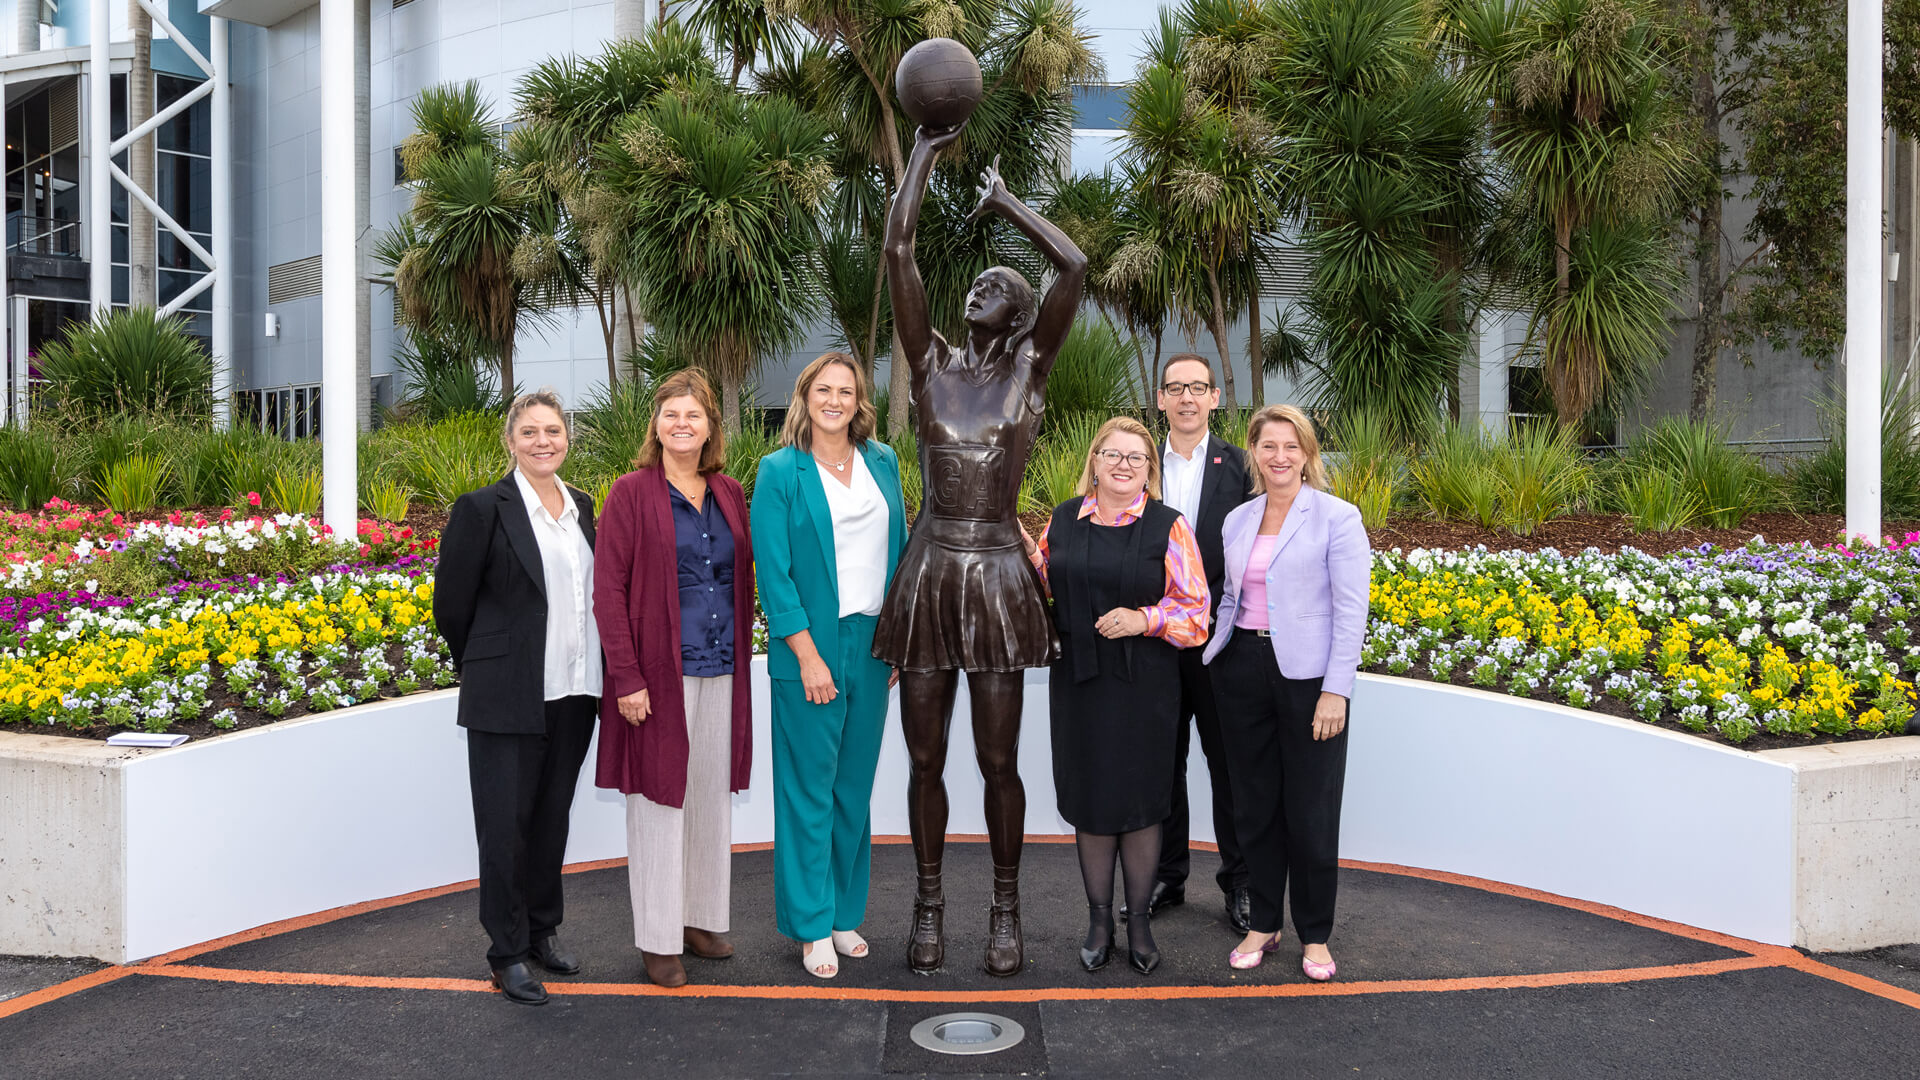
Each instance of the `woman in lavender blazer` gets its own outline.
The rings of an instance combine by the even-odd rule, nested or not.
[[[1253,968],[1280,942],[1282,903],[1291,878],[1292,912],[1303,949],[1303,972],[1316,981],[1330,980],[1337,970],[1328,949],[1337,889],[1339,821],[1347,751],[1346,724],[1369,608],[1370,546],[1356,507],[1324,491],[1325,473],[1311,421],[1296,406],[1276,405],[1259,410],[1250,421],[1246,442],[1255,497],[1229,513],[1222,527],[1225,573],[1218,613],[1203,658],[1212,675],[1233,795],[1235,826],[1249,873],[1251,930],[1228,957],[1231,968]]]

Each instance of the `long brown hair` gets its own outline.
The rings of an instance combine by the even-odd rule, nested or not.
[[[670,400],[681,397],[692,397],[707,417],[710,431],[700,456],[698,470],[703,475],[721,471],[725,463],[724,434],[721,427],[717,396],[705,375],[695,368],[686,368],[675,372],[662,380],[656,390],[651,424],[636,461],[636,468],[647,468],[659,463],[664,455],[664,448],[659,437],[658,426],[664,405]]]
[[[845,367],[852,373],[855,385],[856,407],[848,428],[848,436],[854,447],[862,446],[875,432],[877,425],[877,411],[873,403],[864,371],[854,357],[842,351],[830,351],[820,356],[806,366],[797,378],[781,435],[781,444],[811,451],[811,420],[808,404],[811,387],[828,365],[837,364]]]

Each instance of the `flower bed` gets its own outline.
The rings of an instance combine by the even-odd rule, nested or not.
[[[1372,618],[1362,661],[1367,670],[1461,683],[1680,727],[1741,745],[1759,736],[1767,744],[1801,743],[1814,736],[1863,737],[1902,733],[1913,716],[1920,651],[1910,627],[1920,595],[1920,532],[1874,550],[1756,545],[1734,550],[1707,548],[1658,559],[1629,549],[1613,555],[1473,551],[1377,553],[1372,590]]]

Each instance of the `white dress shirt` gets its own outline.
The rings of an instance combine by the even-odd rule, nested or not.
[[[867,466],[863,454],[856,450],[852,455],[850,484],[844,485],[830,474],[831,468],[823,463],[821,481],[830,510],[836,559],[837,586],[840,618],[853,614],[878,615],[883,605],[890,525],[890,507]]]
[[[593,609],[593,554],[580,526],[578,505],[562,483],[555,479],[564,508],[558,519],[548,512],[533,484],[517,468],[514,473],[539,548],[547,603],[544,685],[544,699],[550,701],[574,695],[599,696],[602,692],[602,666],[601,651]]]
[[[1210,434],[1203,432],[1190,457],[1184,457],[1174,450],[1170,437],[1165,446],[1162,462],[1162,501],[1186,517],[1190,526],[1196,528],[1209,446]]]

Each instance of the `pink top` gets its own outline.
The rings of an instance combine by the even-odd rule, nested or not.
[[[1234,623],[1235,627],[1256,630],[1269,629],[1266,571],[1272,562],[1279,538],[1277,534],[1257,534],[1250,550],[1247,566],[1242,578],[1241,597]]]

